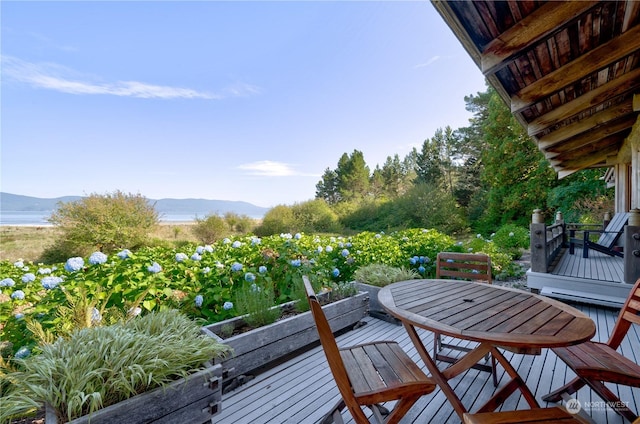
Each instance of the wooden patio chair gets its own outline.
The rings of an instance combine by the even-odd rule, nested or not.
[[[640,278],[634,285],[628,298],[622,308],[618,317],[612,333],[607,343],[594,342],[592,341],[574,346],[552,349],[561,360],[563,360],[578,376],[565,385],[543,397],[544,402],[557,402],[566,397],[570,396],[584,386],[587,385],[609,404],[616,412],[632,422],[638,420],[638,416],[625,405],[604,383],[609,383],[635,387],[640,387],[640,366],[617,351],[632,324],[640,324]]]
[[[492,281],[491,260],[487,254],[475,253],[441,252],[437,254],[436,263],[436,278],[440,279],[446,277],[451,278],[485,282],[491,285]],[[444,362],[453,363],[458,359],[439,353],[445,348],[467,352],[471,350],[469,348],[443,342],[441,334],[435,332],[434,337],[434,360],[439,360]],[[491,357],[491,365],[477,364],[473,368],[483,371],[492,373],[494,386],[497,386],[496,364],[495,359]],[[489,355],[484,359],[489,361]]]
[[[583,250],[583,257],[588,259],[588,253],[589,249],[595,250],[610,256],[616,256],[623,257],[623,253],[614,248],[618,240],[624,231],[624,227],[627,223],[629,218],[629,212],[616,213],[604,230],[590,229],[581,230],[583,234],[582,238],[575,238],[575,234],[576,228],[570,228],[570,254],[574,254],[575,246],[582,246]],[[591,233],[600,233],[599,239],[595,242],[590,240]],[[570,224],[575,226],[577,224]]]
[[[467,413],[463,416],[465,424],[529,424],[542,423],[546,424],[550,423],[571,424],[577,423],[584,424],[592,423],[594,422],[580,415],[570,413],[562,407],[551,407],[549,408],[544,408],[528,410],[506,411],[497,412]]]
[[[333,376],[342,398],[325,416],[320,423],[343,422],[341,412],[346,406],[357,424],[370,423],[361,407],[365,406],[371,409],[377,423],[397,423],[421,396],[432,392],[435,388],[435,384],[404,351],[395,341],[378,341],[345,348],[338,347],[329,324],[307,276],[303,276],[303,281],[320,340]],[[381,403],[398,400],[392,411],[388,411]]]

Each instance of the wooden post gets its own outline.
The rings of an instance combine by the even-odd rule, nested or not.
[[[530,239],[531,261],[531,272],[538,272],[547,273],[547,256],[546,230],[546,226],[542,218],[541,209],[537,209],[533,211],[532,222],[530,226]]]
[[[625,226],[624,235],[624,279],[626,283],[633,284],[640,276],[640,209],[635,209],[630,211],[629,223]]]

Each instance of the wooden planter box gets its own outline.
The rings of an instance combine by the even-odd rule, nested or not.
[[[201,329],[204,333],[233,348],[235,352],[231,357],[216,361],[222,363],[224,374],[224,384],[238,377],[248,374],[257,369],[261,368],[298,350],[309,346],[319,341],[317,332],[311,312],[307,312],[283,319],[272,324],[224,339],[219,337],[223,326],[232,325],[237,328],[245,324],[241,316],[206,326]],[[369,297],[367,293],[358,293],[357,295],[322,306],[333,331],[337,332],[356,324],[367,315]]]
[[[222,366],[217,364],[200,371],[162,387],[138,395],[118,403],[99,410],[90,415],[80,417],[68,422],[68,424],[111,424],[116,423],[139,424],[147,423],[160,424],[199,424],[210,423],[213,416],[217,415],[221,410],[222,380]],[[45,422],[49,424],[56,424],[61,423],[52,408],[47,404]]]
[[[368,293],[369,297],[369,315],[395,324],[400,325],[400,321],[391,315],[387,313],[385,309],[382,306],[378,299],[378,294],[382,287],[372,285],[359,282],[355,282],[357,288],[360,292],[364,292]]]

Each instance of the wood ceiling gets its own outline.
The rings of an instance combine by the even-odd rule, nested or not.
[[[540,1],[530,0],[488,1],[449,1],[431,0],[433,4],[487,78],[488,82],[494,87],[561,177],[586,168],[610,166],[612,157],[617,155],[638,117],[640,90],[640,1]],[[633,103],[635,93],[636,97],[635,109]]]

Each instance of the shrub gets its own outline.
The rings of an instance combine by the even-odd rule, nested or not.
[[[419,274],[415,270],[411,270],[400,267],[394,267],[383,264],[370,264],[361,267],[356,270],[354,274],[354,279],[359,282],[375,286],[382,287],[395,282],[419,278]]]
[[[297,226],[294,230],[297,232],[306,232],[310,233],[315,232],[324,233],[337,231],[339,227],[338,222],[338,217],[328,205],[325,200],[317,199],[293,205],[292,210],[293,216]]]
[[[291,207],[284,205],[278,205],[267,212],[263,218],[262,223],[255,229],[255,233],[260,236],[265,236],[283,233],[288,233],[295,232],[294,228],[296,227],[293,211]]]
[[[61,230],[61,240],[55,244],[60,244],[70,251],[64,253],[80,255],[95,249],[109,254],[117,249],[125,247],[132,249],[143,245],[147,239],[149,234],[158,223],[158,214],[146,198],[141,195],[125,194],[117,190],[116,192],[102,195],[94,194],[75,202],[59,203],[58,208],[47,220]]]
[[[281,311],[277,308],[273,308],[275,302],[275,298],[273,289],[267,285],[258,285],[254,283],[245,283],[238,291],[236,295],[236,300],[235,304],[239,314],[246,315],[243,320],[252,327],[258,327],[273,323],[280,317]]]
[[[255,220],[250,217],[246,215],[239,215],[232,212],[228,212],[224,214],[224,219],[229,228],[234,232],[241,234],[245,234],[251,231],[255,225]]]
[[[522,227],[512,224],[508,224],[503,226],[493,235],[492,239],[498,248],[511,255],[513,259],[521,258],[522,250],[528,248],[530,243],[529,231]]]
[[[192,229],[193,234],[198,238],[198,240],[204,244],[209,244],[221,239],[225,236],[228,231],[228,227],[227,224],[223,218],[215,214],[213,215],[209,215],[202,219],[196,218],[196,223]]]

